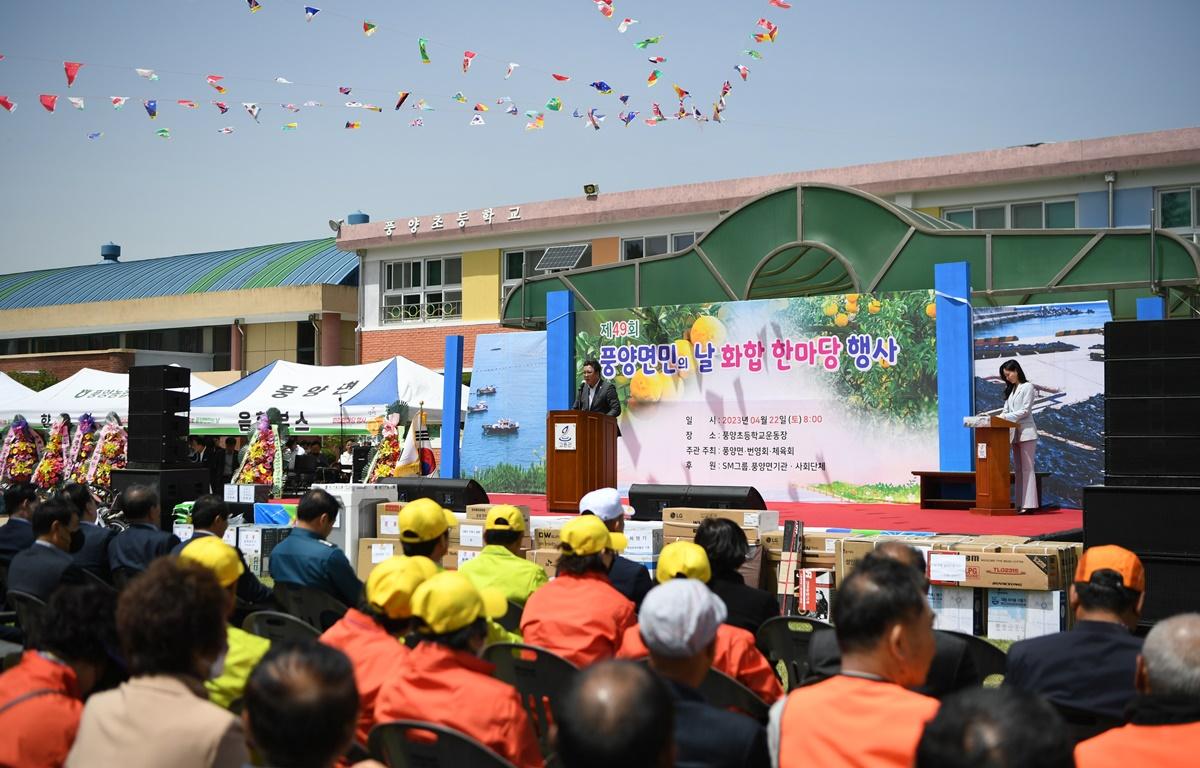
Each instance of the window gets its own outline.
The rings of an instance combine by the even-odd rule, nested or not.
[[[382,264],[381,323],[428,321],[462,317],[462,271],[461,256],[409,260]]]
[[[694,244],[697,238],[697,234],[693,232],[672,234],[672,244],[671,251],[676,252],[681,251]]]
[[[557,271],[563,271],[563,268],[547,268],[540,270],[536,269],[549,249],[561,250],[569,244],[547,246],[506,251],[503,256],[503,275],[501,295],[507,294],[522,278],[522,265],[524,265],[524,277],[528,278]],[[591,266],[592,261],[592,248],[590,243],[573,244],[576,250],[583,245],[583,249],[573,268],[578,269]]]
[[[1168,229],[1187,229],[1200,228],[1200,187],[1178,189],[1159,191],[1159,226]]]
[[[969,229],[995,229],[1012,228],[1017,229],[1072,228],[1076,227],[1074,199],[1053,201],[1034,201],[944,210],[943,219]]]
[[[696,232],[688,232],[669,235],[656,235],[640,237],[625,238],[621,239],[621,260],[630,260],[645,257],[656,256],[683,250],[692,245],[702,233]]]
[[[316,333],[312,320],[304,320],[297,323],[297,357],[296,362],[300,364],[311,365],[316,364]]]
[[[644,238],[629,238],[622,240],[622,260],[631,260],[641,258],[645,255],[644,248]]]

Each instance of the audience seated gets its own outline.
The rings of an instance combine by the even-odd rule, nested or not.
[[[14,483],[4,490],[5,512],[10,519],[0,528],[0,565],[8,565],[16,553],[31,546],[36,539],[31,526],[31,518],[32,512],[37,503],[36,487],[29,483]]]
[[[670,768],[675,765],[674,733],[676,717],[675,708],[665,683],[643,665],[625,661],[606,661],[581,670],[555,708],[557,719],[556,747],[558,759],[564,768]]]
[[[160,508],[157,493],[149,486],[135,485],[126,489],[121,495],[122,510],[130,526],[125,530],[120,532],[110,541],[108,549],[110,570],[124,569],[132,574],[146,570],[152,561],[161,556],[168,555],[179,542],[178,538],[160,527]]]
[[[714,657],[712,667],[739,681],[753,691],[768,704],[775,702],[784,694],[778,679],[767,660],[757,648],[754,636],[742,628],[723,623],[716,629]],[[655,577],[661,585],[676,579],[694,579],[707,584],[712,574],[705,550],[692,542],[678,541],[664,546],[660,554]],[[640,633],[640,624],[626,630],[618,654],[618,658],[635,659],[643,658],[650,653]],[[726,612],[722,603],[722,616]]]
[[[269,564],[269,572],[274,582],[314,588],[326,592],[350,607],[357,604],[362,592],[362,586],[344,553],[327,539],[333,529],[341,506],[339,501],[324,489],[314,489],[304,494],[298,505],[295,527],[272,551]]]
[[[27,593],[45,602],[60,584],[81,583],[84,577],[81,570],[75,564],[70,553],[78,550],[83,544],[83,534],[80,530],[77,509],[63,498],[57,497],[36,505],[32,514],[31,527],[36,539],[33,545],[14,556],[9,567],[7,590]]]
[[[359,700],[351,664],[342,652],[321,644],[307,643],[272,649],[256,667],[247,684],[243,717],[249,744],[271,768],[332,768],[352,742]],[[361,768],[383,765],[372,761],[357,764]]]
[[[526,533],[524,515],[517,507],[509,505],[496,505],[489,510],[484,527],[484,547],[478,555],[462,564],[459,570],[470,578],[477,588],[494,588],[503,593],[508,600],[524,605],[530,594],[548,582],[545,571],[541,566],[523,557],[520,553],[521,542]]]
[[[215,576],[204,567],[163,557],[130,582],[119,598],[116,617],[118,637],[132,678],[115,689],[94,695],[86,702],[75,743],[66,762],[67,767],[116,766],[123,768],[241,768],[247,757],[242,725],[233,715],[208,701],[203,683],[219,665],[226,646],[224,624],[227,598]]]
[[[967,687],[981,685],[983,681],[979,674],[965,639],[948,633],[934,632],[935,654],[925,683],[917,688],[918,692],[938,698]],[[826,632],[814,633],[808,648],[809,674],[811,678],[822,679],[839,673],[841,660],[835,633]],[[925,559],[913,546],[897,541],[886,541],[879,544],[867,557],[890,557],[910,566],[925,580]]]
[[[116,646],[114,618],[116,598],[113,593],[98,586],[69,586],[57,591],[50,599],[45,620],[41,628],[37,650],[26,650],[19,664],[0,676],[0,766],[62,766],[74,741],[83,707],[82,699],[90,693],[111,663],[109,655]]]
[[[449,530],[459,524],[451,511],[443,508],[432,499],[422,498],[408,503],[402,508],[398,517],[399,536],[404,556],[424,556],[440,566],[442,559],[449,550]]]
[[[764,590],[747,585],[738,569],[745,563],[749,552],[749,546],[745,533],[734,521],[721,518],[708,518],[698,526],[694,542],[706,550],[712,570],[712,577],[707,586],[725,603],[728,611],[727,623],[745,629],[754,635],[767,619],[780,615],[780,607],[776,598]]]
[[[650,591],[639,613],[641,634],[650,652],[650,667],[666,680],[674,701],[675,717],[676,767],[681,768],[768,767],[769,761],[764,727],[745,715],[723,710],[706,703],[698,689],[713,665],[718,629],[726,617],[725,605],[702,581],[676,578]]]
[[[1075,749],[1076,764],[1082,768],[1130,768],[1134,766],[1167,767],[1193,765],[1200,747],[1200,614],[1190,613],[1178,615],[1157,623],[1148,634],[1136,663],[1135,685],[1139,694],[1128,711],[1130,719],[1129,725],[1108,731],[1081,743]]]
[[[110,540],[116,535],[116,530],[98,524],[98,505],[87,486],[80,483],[70,483],[58,493],[74,505],[79,510],[80,520],[80,530],[83,531],[84,539],[81,549],[71,555],[77,566],[105,581],[110,581],[110,569],[108,561],[108,548]]]
[[[402,675],[393,675],[378,693],[374,718],[378,724],[400,719],[421,720],[450,727],[468,734],[520,768],[543,766],[543,761],[533,727],[515,689],[491,676],[494,666],[477,657],[487,641],[487,617],[498,618],[508,609],[503,595],[493,590],[477,590],[468,578],[456,572],[442,572],[426,580],[415,589],[411,603],[412,613],[421,620],[416,647],[408,654]]]
[[[1136,694],[1134,686],[1137,656],[1142,647],[1142,640],[1131,633],[1137,625],[1145,595],[1145,575],[1143,567],[1136,555],[1120,547],[1108,545],[1088,548],[1081,557],[1069,593],[1070,608],[1075,613],[1075,626],[1069,631],[1020,641],[1010,647],[1004,684],[1039,694],[1053,703],[1119,719]]]
[[[840,584],[831,612],[842,657],[841,673],[817,684],[796,689],[771,708],[768,738],[775,764],[787,768],[804,765],[833,766],[910,766],[925,723],[935,715],[938,701],[907,689],[924,684],[934,653],[933,614],[926,598],[924,579],[911,568],[889,557],[867,558]]]
[[[615,656],[625,633],[636,621],[634,604],[612,586],[607,575],[618,552],[624,549],[626,540],[623,534],[611,532],[597,516],[588,515],[572,519],[563,526],[560,535],[560,556],[556,578],[530,596],[522,613],[521,632],[526,642],[558,654],[578,667]]]
[[[269,641],[226,623],[226,651],[219,670],[214,669],[211,677],[204,682],[211,702],[227,709],[237,700],[241,698],[250,673],[271,646]],[[225,617],[232,617],[236,606],[236,587],[245,568],[237,550],[218,538],[210,536],[193,540],[184,547],[179,556],[180,561],[193,563],[210,570],[226,593]]]
[[[594,515],[602,520],[611,533],[624,533],[626,515],[631,514],[631,510],[622,504],[619,492],[614,488],[603,488],[586,493],[579,503],[579,511],[581,515]],[[617,554],[609,571],[609,580],[614,588],[635,604],[635,611],[653,585],[647,568],[643,565]]]
[[[225,501],[214,494],[205,494],[196,499],[191,510],[193,533],[192,537],[176,546],[172,553],[179,554],[186,545],[193,541],[206,537],[214,537],[222,539],[228,527],[230,511]],[[273,591],[262,583],[247,567],[244,556],[239,549],[235,549],[244,571],[237,581],[236,597],[251,606],[263,606],[267,609],[274,609]]]
[[[360,702],[355,738],[365,745],[370,730],[375,724],[375,705],[380,688],[393,677],[399,675],[409,650],[400,638],[408,633],[412,624],[411,597],[417,586],[438,572],[438,568],[429,558],[394,556],[374,566],[366,582],[365,595],[358,608],[350,608],[343,617],[321,635],[320,642],[344,652],[352,664]]]
[[[926,725],[917,749],[916,768],[1073,768],[1071,746],[1064,723],[1053,707],[1035,695],[1012,688],[985,688],[979,687],[951,694],[942,703],[936,716]]]

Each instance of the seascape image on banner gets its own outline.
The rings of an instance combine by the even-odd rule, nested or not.
[[[855,294],[579,312],[576,316],[576,367],[579,381],[584,360],[598,359],[603,377],[614,381],[622,404],[618,445],[618,482],[622,491],[634,484],[752,485],[769,501],[916,502],[919,493],[911,471],[938,464],[935,310],[932,291]]]
[[[1104,324],[1112,319],[1107,301],[1040,305],[976,308],[973,313],[976,413],[999,414],[1004,400],[1004,388],[998,369],[1005,360],[1016,359],[1035,388],[1034,418],[1039,434],[1034,470],[1049,473],[1043,480],[1042,503],[1081,509],[1082,487],[1103,482],[1104,461],[1103,438],[1104,408]]]
[[[545,452],[546,416],[546,332],[515,332],[481,335],[477,338],[469,397],[467,401],[461,463],[463,477],[475,479],[490,493],[544,493],[546,474]]]

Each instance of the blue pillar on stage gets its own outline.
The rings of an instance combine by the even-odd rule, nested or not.
[[[464,349],[464,337],[460,335],[445,336],[444,382],[440,474],[442,478],[450,479],[459,478],[461,461],[460,422],[462,407],[462,384]]]
[[[938,385],[939,453],[940,471],[973,471],[972,431],[963,426],[963,418],[974,414],[974,374],[972,317],[970,303],[970,270],[967,262],[934,264]]]
[[[556,291],[547,293],[546,302],[547,334],[546,342],[547,350],[547,410],[565,410],[571,406],[575,375],[575,326],[573,294],[569,291]]]
[[[1158,296],[1136,298],[1136,319],[1141,320],[1162,320],[1167,319],[1166,308],[1166,302],[1164,297]]]

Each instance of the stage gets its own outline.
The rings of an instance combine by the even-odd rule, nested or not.
[[[1033,537],[1062,532],[1078,532],[1082,527],[1082,511],[1077,509],[1057,509],[1031,515],[1011,516],[980,516],[957,510],[924,510],[915,504],[880,504],[793,502],[767,502],[770,509],[779,511],[781,520],[800,520],[810,527],[863,529],[897,531],[925,531],[950,534],[1006,534]],[[489,493],[492,503],[527,505],[533,515],[547,515],[545,495]]]

